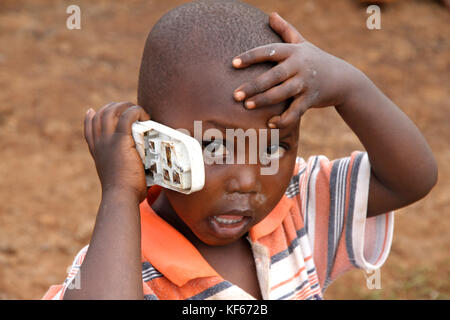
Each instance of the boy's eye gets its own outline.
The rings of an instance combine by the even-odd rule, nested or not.
[[[269,146],[266,151],[267,152],[263,152],[262,157],[266,160],[270,161],[282,158],[287,149],[287,148],[284,147],[280,145],[274,145],[276,144]]]
[[[216,140],[212,141],[204,141],[202,142],[204,149],[205,152],[206,150],[206,154],[212,157],[225,157],[230,154],[229,153],[229,152],[225,146],[223,141]]]

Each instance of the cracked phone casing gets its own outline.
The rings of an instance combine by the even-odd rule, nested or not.
[[[202,189],[204,185],[205,174],[204,171],[203,152],[200,143],[192,137],[162,124],[150,120],[141,122],[137,121],[132,124],[132,135],[134,139],[137,150],[142,160],[145,169],[147,186],[157,185],[186,194],[188,194]]]

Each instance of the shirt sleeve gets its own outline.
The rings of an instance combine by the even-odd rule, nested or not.
[[[380,268],[386,260],[390,250],[393,232],[394,214],[390,212],[373,217],[367,218],[367,207],[371,169],[367,153],[355,151],[348,157],[331,161],[323,156],[310,157],[306,163],[299,157],[299,191],[298,199],[306,230],[311,246],[320,284],[323,290],[340,275],[352,268],[358,268],[370,271]]]
[[[62,300],[65,292],[70,285],[73,288],[80,288],[81,286],[80,277],[79,279],[78,273],[85,258],[89,245],[87,245],[79,251],[74,260],[68,272],[65,280],[62,284],[56,285],[52,285],[45,294],[42,298],[42,300]],[[156,295],[152,289],[143,278],[143,292],[145,300],[156,300],[158,299]],[[147,264],[146,267],[142,271],[143,274],[148,273],[147,268]]]
[[[52,285],[45,294],[42,298],[42,300],[62,300],[64,296],[65,291],[69,286],[73,286],[75,288],[80,285],[80,280],[78,274],[79,271],[85,257],[88,249],[88,245],[80,250],[73,261],[72,265],[69,269],[65,280],[62,284],[56,285]]]

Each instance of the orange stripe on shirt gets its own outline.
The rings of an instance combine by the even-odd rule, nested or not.
[[[309,295],[313,294],[313,292],[309,286],[306,286],[299,291],[300,292],[295,293],[295,295],[289,300],[300,300],[304,299],[307,295]]]
[[[271,288],[270,290],[272,291],[277,288],[291,281],[295,278],[299,276],[303,270],[304,271],[306,268],[307,267],[303,267],[301,268],[300,268],[296,274],[290,278],[286,280],[285,280],[278,284],[272,287]]]

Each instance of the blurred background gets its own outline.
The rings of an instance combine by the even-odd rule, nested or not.
[[[40,299],[51,284],[61,283],[74,256],[90,239],[100,198],[100,185],[83,136],[83,120],[88,107],[96,109],[111,101],[136,101],[137,76],[144,43],[150,28],[164,13],[185,1],[134,0],[130,1],[100,1],[0,0],[0,299]],[[366,26],[368,2],[354,0],[247,0],[266,12],[276,11],[295,26],[307,39],[324,50],[345,60],[359,68],[413,120],[431,145],[439,165],[439,182],[427,197],[412,206],[396,211],[394,238],[390,256],[381,270],[381,289],[368,290],[363,271],[355,270],[341,277],[327,290],[325,297],[329,299],[449,299],[450,295],[450,195],[450,50],[450,13],[440,1],[413,0],[393,1],[381,6],[381,30],[369,30]],[[299,154],[304,157],[322,153],[330,158],[348,156],[352,150],[363,149],[358,140],[332,108],[307,112],[302,122]],[[81,7],[81,30],[66,29],[67,8],[71,3]]]

